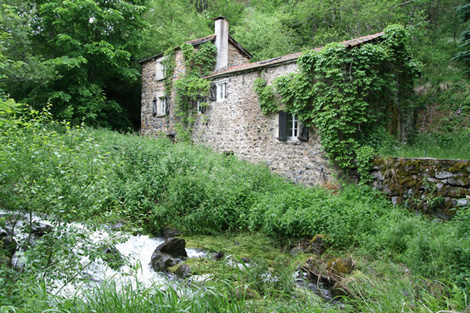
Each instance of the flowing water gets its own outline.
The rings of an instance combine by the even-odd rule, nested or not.
[[[80,255],[79,263],[81,264],[76,276],[80,282],[80,288],[88,288],[99,285],[106,280],[113,280],[117,286],[130,283],[134,285],[138,283],[146,287],[155,285],[162,289],[167,288],[175,278],[172,274],[154,271],[151,266],[151,257],[156,247],[164,242],[164,238],[154,238],[143,235],[132,235],[118,231],[113,231],[110,227],[95,229],[79,223],[70,223],[63,227],[64,233],[69,232],[74,236],[81,237],[85,240],[78,241],[71,249],[75,255]],[[23,215],[15,224],[13,237],[17,242],[19,248],[12,260],[13,267],[28,269],[26,254],[22,248],[29,235],[25,230],[29,223],[29,217]],[[93,260],[85,253],[96,245],[102,245],[106,246],[113,245],[127,262],[117,270],[111,268],[108,263],[99,258]],[[50,292],[65,295],[74,294],[77,290],[76,279],[73,283],[65,279],[55,279],[52,283]],[[36,215],[32,215],[34,225],[57,227],[56,223],[47,220]],[[186,249],[189,258],[204,257],[207,253],[194,249]],[[6,216],[10,212],[0,211],[0,216]]]
[[[78,223],[62,224],[53,222],[33,214],[32,220],[35,225],[46,229],[48,224],[50,228],[59,229],[63,233],[82,239],[76,241],[70,249],[78,259],[79,264],[75,269],[74,279],[64,278],[56,278],[61,275],[52,275],[52,279],[48,281],[48,291],[53,294],[58,294],[64,296],[72,296],[80,294],[83,289],[99,287],[103,282],[112,280],[118,287],[129,284],[147,287],[156,286],[161,289],[165,289],[179,283],[173,274],[154,271],[151,266],[151,257],[156,247],[164,242],[164,238],[154,238],[144,235],[134,235],[114,230],[110,226],[97,228]],[[26,252],[22,249],[30,234],[24,230],[30,225],[29,216],[24,215],[16,218],[14,229],[14,237],[19,247],[12,260],[12,264],[17,268],[27,270],[29,266]],[[97,247],[100,249],[114,247],[125,260],[124,264],[117,269],[113,269],[102,258],[92,258],[86,253]],[[321,284],[314,284],[305,277],[305,273],[297,272],[294,276],[295,285],[318,294],[327,301],[333,299],[330,291]],[[186,249],[189,258],[201,258],[207,256],[206,252],[195,249]],[[232,259],[226,259],[227,265],[242,268],[257,265],[253,264],[242,264]],[[210,279],[212,275],[191,276],[191,281],[196,281]],[[0,217],[8,216],[10,212],[0,210]],[[275,277],[266,277],[266,279],[275,279]],[[61,240],[61,235],[56,240]]]

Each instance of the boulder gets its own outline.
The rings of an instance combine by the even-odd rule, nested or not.
[[[17,247],[17,243],[14,239],[7,235],[7,233],[1,229],[0,230],[0,265],[4,264],[10,267],[12,258],[16,251]]]
[[[224,252],[220,250],[220,251],[217,252],[213,254],[214,260],[218,261],[223,258],[225,254],[224,253]]]
[[[175,274],[180,277],[182,278],[186,278],[191,276],[191,270],[189,266],[185,264],[182,264],[175,270]]]
[[[187,253],[185,249],[185,240],[180,238],[170,238],[165,240],[165,242],[160,245],[155,249],[154,253],[159,252],[165,253],[175,258],[180,258],[184,260],[188,257]]]
[[[316,254],[320,255],[324,253],[327,247],[326,246],[325,234],[318,234],[314,236],[315,237],[311,240],[310,245],[311,251]]]
[[[185,249],[185,240],[180,238],[170,238],[165,240],[165,242],[156,247],[153,253],[151,258],[151,262],[152,268],[156,271],[165,271],[169,267],[175,266],[177,264],[182,260],[184,260],[188,257],[187,253]]]
[[[107,263],[109,267],[115,270],[118,270],[125,263],[122,255],[119,251],[115,246],[109,246],[111,247],[106,247],[103,249],[103,253],[102,258]]]
[[[343,277],[346,275],[351,273],[354,268],[355,264],[352,258],[352,257],[348,258],[337,258],[329,260],[327,263],[326,269],[331,272],[339,276]]]
[[[251,259],[245,257],[241,257],[240,259],[243,263],[247,264],[251,263]]]
[[[169,267],[176,266],[174,265],[178,264],[178,260],[174,259],[170,255],[157,251],[155,252],[154,252],[151,258],[151,264],[153,269],[158,272],[161,271],[165,271]]]
[[[37,238],[40,238],[46,234],[51,232],[53,228],[52,225],[48,224],[44,222],[40,222],[38,223],[34,223],[32,224],[31,233],[33,235]]]
[[[164,226],[161,232],[161,236],[165,238],[172,238],[177,237],[183,235],[183,233],[182,231],[175,228],[170,227],[166,226]]]

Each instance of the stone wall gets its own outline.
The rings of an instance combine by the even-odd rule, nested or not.
[[[373,172],[374,179],[373,186],[382,191],[391,199],[394,204],[402,204],[411,210],[416,210],[435,215],[442,218],[447,219],[452,216],[455,212],[454,208],[465,206],[469,204],[470,196],[470,160],[454,160],[423,158],[375,158]]]
[[[156,64],[160,59],[154,61],[150,61],[142,64],[142,84],[141,107],[141,134],[144,135],[158,136],[163,133],[167,136],[171,136],[175,134],[175,128],[174,126],[177,118],[174,114],[175,92],[176,91],[172,90],[168,104],[170,107],[168,114],[160,115],[154,115],[152,107],[154,98],[155,96],[159,97],[165,95],[164,80],[156,80]],[[178,49],[175,53],[175,67],[172,78],[173,82],[184,75],[185,72],[184,59],[182,51]]]
[[[244,64],[249,63],[249,59],[241,54],[240,53],[238,49],[231,43],[229,41],[228,50],[228,67],[238,66]]]
[[[251,162],[258,163],[266,163],[271,169],[295,182],[310,185],[324,184],[333,179],[333,172],[324,153],[314,130],[310,130],[309,140],[305,142],[297,140],[283,141],[278,141],[278,114],[264,115],[261,111],[256,93],[253,88],[254,80],[261,76],[270,84],[276,78],[287,73],[291,73],[297,70],[296,62],[246,73],[235,73],[228,77],[215,78],[214,83],[223,78],[227,80],[227,99],[222,102],[211,102],[205,114],[198,115],[193,129],[193,141],[207,146],[218,151],[232,153]]]
[[[175,133],[174,125],[177,118],[174,115],[174,108],[175,91],[172,90],[169,103],[170,107],[169,114],[163,115],[154,115],[152,106],[154,97],[159,97],[164,95],[164,80],[156,80],[156,63],[163,58],[158,59],[149,61],[142,64],[142,83],[141,106],[141,134],[146,135],[157,136],[163,133],[170,136]],[[249,62],[249,59],[242,55],[234,45],[229,42],[228,56],[229,66],[238,66]],[[173,82],[179,78],[181,78],[185,71],[184,59],[181,49],[175,50],[175,69],[173,75]]]

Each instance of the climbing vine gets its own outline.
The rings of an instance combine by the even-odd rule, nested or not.
[[[217,49],[212,43],[208,42],[200,46],[197,51],[191,44],[184,44],[180,47],[183,54],[185,65],[185,73],[173,83],[176,91],[174,111],[179,120],[175,124],[179,140],[190,140],[191,127],[194,122],[194,103],[199,99],[203,99],[208,95],[210,86],[210,81],[203,77],[209,75],[212,71],[214,66]],[[172,90],[173,85],[169,85],[165,84],[165,90]],[[174,65],[174,55],[172,58]],[[203,106],[208,103],[202,103]],[[173,65],[172,71],[175,69]]]
[[[346,169],[354,167],[358,156],[357,151],[361,151],[361,171],[364,176],[366,172],[364,161],[370,159],[372,152],[371,148],[358,149],[368,144],[368,137],[390,120],[392,112],[407,113],[412,107],[413,81],[419,71],[420,64],[412,59],[407,49],[408,35],[402,26],[391,26],[385,29],[380,44],[365,44],[350,48],[338,43],[329,44],[319,51],[307,51],[298,60],[300,72],[279,77],[273,83],[276,92],[280,95],[286,111],[296,114],[303,123],[315,125],[319,132],[322,145],[331,160],[341,168]],[[259,81],[255,85],[263,112],[274,112],[275,99],[268,95],[274,93]]]
[[[260,106],[263,114],[276,113],[279,107],[276,97],[275,91],[273,85],[268,85],[266,80],[260,77],[254,81],[254,89],[258,96]]]

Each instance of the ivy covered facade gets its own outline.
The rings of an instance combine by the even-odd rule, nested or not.
[[[280,96],[279,91],[265,89],[274,86],[280,78],[298,74],[300,70],[297,62],[303,53],[296,53],[253,63],[249,62],[251,55],[232,38],[228,34],[228,22],[223,18],[217,18],[215,25],[215,35],[188,42],[197,51],[204,44],[213,43],[217,49],[212,72],[199,75],[208,84],[206,94],[201,87],[193,92],[185,104],[185,116],[181,115],[180,84],[178,80],[187,79],[188,63],[185,59],[182,46],[172,50],[171,54],[163,53],[141,61],[143,82],[142,91],[141,131],[143,135],[166,136],[177,139],[185,137],[195,143],[203,144],[222,153],[233,154],[254,163],[265,163],[274,171],[298,183],[309,185],[327,184],[334,180],[336,170],[322,144],[317,127],[300,112],[293,110],[294,106]],[[348,50],[366,43],[376,43],[382,40],[383,32],[340,43]],[[170,55],[173,59],[172,67],[169,71],[164,62]],[[270,104],[271,108],[266,108],[265,104]]]

